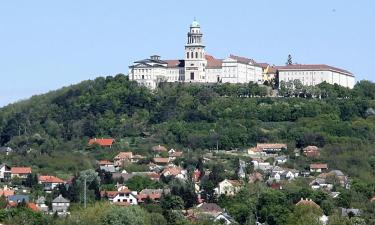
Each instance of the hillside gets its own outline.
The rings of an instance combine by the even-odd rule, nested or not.
[[[0,111],[0,144],[14,149],[16,153],[9,156],[2,156],[2,160],[12,164],[29,164],[37,167],[42,171],[76,172],[84,168],[90,168],[94,158],[107,156],[99,151],[94,154],[86,149],[87,141],[89,137],[114,137],[117,141],[117,149],[130,148],[140,152],[146,152],[149,146],[162,143],[168,146],[177,146],[194,150],[219,148],[225,150],[246,148],[254,145],[258,142],[287,142],[291,149],[312,144],[324,147],[324,159],[333,167],[343,170],[353,177],[374,181],[375,175],[375,121],[374,110],[375,84],[363,80],[352,90],[326,84],[319,85],[323,98],[276,98],[260,97],[266,95],[266,89],[257,85],[231,85],[227,84],[204,86],[197,85],[167,84],[153,92],[130,81],[123,74],[114,77],[98,78],[92,81],[86,81],[4,107]],[[143,133],[150,134],[142,138]]]

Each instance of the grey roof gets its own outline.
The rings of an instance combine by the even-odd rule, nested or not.
[[[328,173],[332,173],[336,175],[337,176],[345,176],[343,172],[339,170],[333,170]]]
[[[52,202],[53,203],[70,203],[70,201],[69,200],[62,197],[62,195],[59,195],[59,196],[55,198]]]
[[[27,195],[13,195],[8,197],[8,201],[19,202],[26,201],[24,202],[29,202],[29,196]]]
[[[223,212],[223,209],[218,205],[214,203],[202,203],[202,204],[197,206],[197,208],[198,208],[204,212]]]

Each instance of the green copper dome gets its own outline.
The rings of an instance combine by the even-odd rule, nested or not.
[[[191,25],[191,27],[200,27],[200,25],[198,21],[194,20]]]

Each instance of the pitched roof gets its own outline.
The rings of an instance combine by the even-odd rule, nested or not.
[[[252,64],[256,64],[256,62],[252,59],[250,59],[245,57],[237,56],[232,54],[228,57],[236,60],[240,63],[247,64],[251,63]]]
[[[108,160],[99,160],[98,163],[100,165],[113,165],[114,163]]]
[[[310,199],[306,198],[306,199],[301,198],[301,199],[297,204],[296,202],[296,206],[303,205],[311,206],[316,208],[320,208],[320,206]]]
[[[31,167],[12,167],[11,169],[11,173],[14,174],[28,174],[32,173],[32,171]]]
[[[298,70],[306,70],[325,71],[332,71],[341,73],[354,77],[354,75],[350,72],[346,70],[331,66],[323,64],[291,64],[293,65],[279,66],[278,69],[279,71]]]
[[[167,67],[170,68],[179,68],[177,67],[183,68],[185,64],[185,61],[183,60],[163,60],[167,63]]]
[[[310,168],[313,169],[327,169],[328,167],[328,165],[326,164],[310,164]]]
[[[174,176],[175,176],[181,173],[182,172],[182,168],[180,167],[168,167],[164,169],[162,173],[162,174],[169,173],[169,175]]]
[[[174,152],[169,153],[169,157],[181,157],[183,153],[184,152],[178,151]]]
[[[223,212],[223,209],[218,205],[214,203],[202,203],[197,206],[197,208],[203,211],[204,212]]]
[[[3,196],[3,194],[6,198],[15,194],[15,191],[13,190],[7,189],[3,188],[5,189],[0,189],[0,196]]]
[[[217,59],[210,55],[207,55],[206,53],[205,58],[207,61],[207,66],[205,67],[210,68],[222,68],[222,66],[223,60],[221,59]]]
[[[157,157],[153,158],[154,163],[158,164],[158,163],[162,164],[166,164],[169,163],[169,158],[166,158]]]
[[[119,193],[116,191],[100,191],[100,195],[102,198],[106,196],[112,198],[113,198]]]
[[[98,139],[100,138],[93,138],[95,139],[90,139],[88,143],[88,145],[99,144],[97,145],[104,146],[111,146],[113,144],[114,140],[115,139],[109,138],[104,138]]]
[[[52,203],[69,203],[71,202],[67,199],[63,198],[61,194],[59,196],[52,200]]]
[[[161,145],[156,145],[158,146],[153,146],[152,149],[154,151],[160,152],[163,151],[167,151],[167,148]]]
[[[124,159],[131,159],[133,155],[132,152],[120,152],[119,154],[114,157],[114,159],[121,159],[119,160]]]
[[[287,145],[282,143],[257,143],[257,148],[269,148],[276,149],[287,148]]]
[[[319,148],[316,146],[310,146],[312,145],[308,146],[304,148],[303,147],[303,151],[319,151]]]
[[[53,176],[46,175],[42,175],[38,177],[38,181],[42,183],[63,183],[65,182],[61,179],[57,177]]]

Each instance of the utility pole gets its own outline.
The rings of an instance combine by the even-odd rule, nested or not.
[[[84,180],[84,208],[88,207],[87,206],[87,192],[86,194],[87,187],[86,186],[87,178],[85,175]]]

